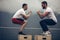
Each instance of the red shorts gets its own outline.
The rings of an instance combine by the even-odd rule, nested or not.
[[[24,20],[22,19],[12,18],[12,22],[16,24],[22,24],[20,25],[24,24]]]

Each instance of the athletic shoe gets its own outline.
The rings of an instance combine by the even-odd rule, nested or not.
[[[42,35],[49,36],[52,34],[48,31],[42,33],[44,34]]]
[[[27,35],[22,32],[17,33],[21,35]]]

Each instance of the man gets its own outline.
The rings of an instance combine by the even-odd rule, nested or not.
[[[28,8],[28,6],[25,2],[22,6],[22,8],[18,10],[12,18],[12,22],[16,24],[20,24],[21,26],[19,34],[21,34],[26,35],[22,32],[25,27],[27,23],[27,20],[30,16],[32,12],[30,10],[27,15],[25,12],[25,10],[29,9]]]
[[[40,24],[44,32],[42,33],[45,35],[51,34],[50,33],[50,32],[47,26],[50,25],[55,25],[57,22],[57,20],[52,9],[50,7],[49,8],[47,3],[48,2],[44,1],[40,4],[42,4],[42,8],[45,9],[43,13],[42,13],[39,11],[37,11],[37,13],[42,19],[40,22]]]

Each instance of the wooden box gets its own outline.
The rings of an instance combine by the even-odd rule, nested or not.
[[[35,40],[52,40],[51,37],[51,35],[47,36],[39,35],[35,35],[34,39],[35,37]]]
[[[32,35],[18,35],[18,40],[32,40]]]

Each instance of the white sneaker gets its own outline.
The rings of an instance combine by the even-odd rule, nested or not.
[[[49,36],[51,35],[51,32],[47,31],[42,33],[44,34],[42,35]]]

